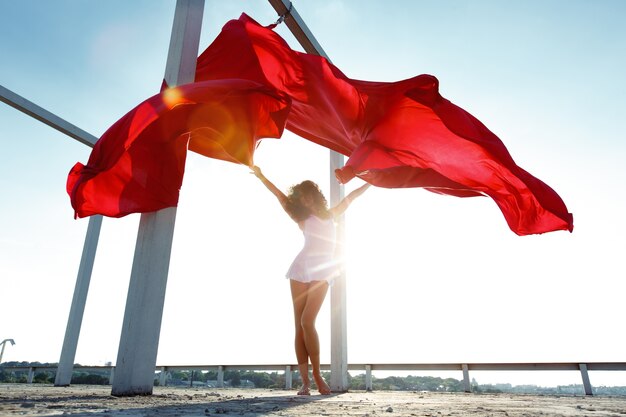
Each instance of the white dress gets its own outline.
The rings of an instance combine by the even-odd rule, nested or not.
[[[303,248],[293,261],[286,275],[287,278],[301,282],[307,283],[313,281],[327,281],[330,285],[333,279],[339,275],[340,271],[340,265],[336,257],[336,231],[333,219],[321,219],[312,215],[304,221],[303,233],[305,239]]]

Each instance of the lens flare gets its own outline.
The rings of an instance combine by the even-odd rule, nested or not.
[[[164,91],[162,95],[163,96],[163,100],[168,109],[171,109],[177,105],[182,103],[185,101],[181,90],[175,87],[171,87]]]

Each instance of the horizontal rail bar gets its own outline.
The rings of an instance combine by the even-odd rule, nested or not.
[[[470,363],[464,364],[460,363],[404,363],[386,364],[376,363],[349,364],[348,369],[352,371],[365,370],[369,367],[373,371],[462,371],[465,364],[472,371],[580,371],[580,364],[584,364],[589,371],[626,371],[626,362],[551,362],[547,363]],[[160,365],[155,368],[155,373],[162,370],[171,371],[191,370],[210,371],[217,371],[221,366],[223,370],[279,371],[284,371],[288,365],[297,370],[297,364],[233,364],[229,365]],[[6,366],[0,365],[0,370],[16,372],[21,371],[27,371],[31,369],[42,370],[57,370],[57,365],[27,366]],[[116,366],[75,366],[74,369],[78,371],[89,370],[108,370]],[[330,370],[330,364],[320,364],[321,370]]]
[[[366,390],[373,390],[372,377],[372,371],[458,371],[462,372],[464,388],[465,392],[471,392],[471,386],[469,376],[469,371],[577,371],[581,374],[585,395],[593,395],[593,389],[589,377],[588,371],[626,371],[626,362],[590,362],[586,363],[572,362],[551,362],[547,363],[476,363],[472,364],[452,363],[422,363],[348,364],[348,370],[357,371],[361,370],[365,372]],[[168,372],[185,370],[190,371],[213,371],[217,372],[218,387],[224,387],[224,375],[226,371],[240,370],[255,371],[276,371],[285,373],[285,389],[292,389],[292,369],[298,369],[295,364],[283,364],[243,365],[233,364],[231,365],[182,365],[156,366],[155,373],[160,372],[160,383],[165,386]],[[27,382],[32,383],[35,371],[46,371],[51,372],[57,369],[57,365],[27,366],[0,366],[0,370],[12,372],[28,372]],[[104,370],[110,370],[110,380],[114,379],[115,366],[75,366],[73,371]],[[321,364],[320,369],[326,371],[331,369],[330,364]]]
[[[587,365],[588,370],[592,371],[626,371],[626,362],[553,362],[548,362],[544,363],[468,363],[464,364],[458,363],[422,363],[424,364],[412,363],[382,364],[350,364],[348,369],[353,370],[365,369],[366,366],[371,366],[371,370],[386,371],[398,370],[447,371],[463,370],[463,365],[467,365],[469,370],[480,371],[561,371],[579,370],[579,365],[583,363]]]
[[[615,371],[617,370],[626,371],[626,363],[618,362],[611,362],[603,363],[599,362],[597,363],[591,362],[586,364],[589,371]]]
[[[380,364],[373,363],[369,364],[349,364],[348,369],[351,370],[365,370],[366,366],[370,366],[372,371],[385,371],[404,370],[411,371],[409,370],[438,371],[456,371],[462,369],[462,364],[447,363],[437,364],[422,364],[408,363],[386,364]]]

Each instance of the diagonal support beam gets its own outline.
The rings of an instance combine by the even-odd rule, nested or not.
[[[305,51],[310,54],[322,56],[330,61],[328,56],[311,32],[291,2],[287,0],[268,0],[279,16],[285,16],[284,22],[301,45]]]
[[[345,268],[341,268],[342,272],[331,288],[331,376],[330,386],[333,392],[344,392],[348,390],[347,326],[346,276]],[[322,56],[330,62],[329,57],[315,38],[293,5],[289,0],[268,0],[280,16],[285,16],[284,22],[307,53]],[[330,205],[335,206],[344,198],[344,186],[335,180],[335,170],[344,167],[344,155],[330,150]],[[337,231],[337,238],[338,248],[341,256],[345,239],[345,223],[343,214],[338,222]]]
[[[20,111],[49,126],[59,131],[88,146],[93,147],[98,139],[94,136],[39,106],[4,87],[0,85],[0,100]]]
[[[89,221],[69,315],[59,365],[55,379],[55,386],[69,386],[71,381],[73,366],[85,308],[102,222],[102,216],[92,216]],[[8,89],[0,85],[0,100],[16,109],[90,147],[94,146],[98,138],[94,136]]]
[[[90,216],[84,245],[68,320],[63,345],[55,379],[54,386],[69,386],[71,382],[75,357],[90,283],[103,217],[99,215]]]

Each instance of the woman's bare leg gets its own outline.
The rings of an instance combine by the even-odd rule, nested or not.
[[[302,311],[300,323],[302,328],[304,341],[308,355],[311,361],[313,378],[321,394],[330,394],[330,389],[321,376],[320,367],[320,353],[319,338],[315,326],[315,321],[323,303],[328,290],[328,283],[325,281],[314,281],[309,284],[304,310]]]
[[[291,291],[294,311],[295,335],[295,341],[294,343],[298,366],[303,385],[297,394],[306,395],[310,393],[310,381],[308,373],[308,362],[309,356],[305,342],[303,329],[301,325],[302,315],[306,305],[307,299],[307,295],[309,288],[309,284],[300,282],[294,280],[290,280]]]

